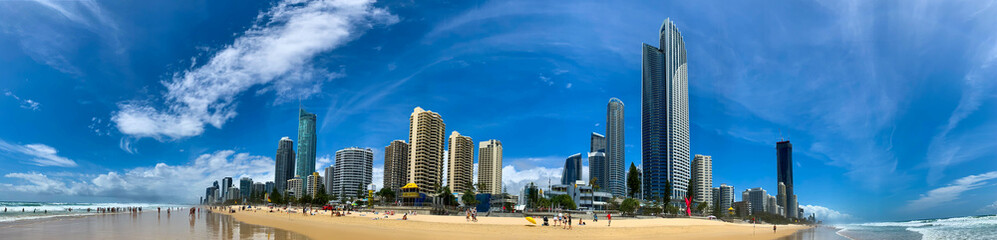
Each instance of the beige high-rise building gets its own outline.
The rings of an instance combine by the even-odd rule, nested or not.
[[[500,141],[492,139],[492,140],[479,142],[478,182],[479,186],[478,193],[484,193],[498,194],[502,193],[502,145]]]
[[[710,205],[713,201],[712,186],[712,156],[696,154],[694,157],[692,164],[692,172],[693,186],[690,186],[691,190],[690,193],[694,194],[693,197],[693,201],[698,202],[704,202]]]
[[[449,146],[448,173],[447,184],[453,193],[463,193],[473,182],[474,145],[471,137],[460,135],[457,131],[453,131],[449,138]]]
[[[445,145],[445,125],[440,115],[434,112],[425,110],[419,107],[416,107],[410,117],[409,149],[408,172],[408,182],[416,184],[419,188],[419,192],[430,195],[436,192],[436,186],[443,184],[442,180],[443,162],[443,153]]]
[[[384,154],[384,170],[383,183],[384,187],[390,189],[400,196],[401,191],[401,187],[407,184],[409,152],[409,144],[402,140],[395,140],[390,143],[390,145],[385,147]]]
[[[318,172],[313,172],[313,174],[307,176],[306,178],[306,182],[305,193],[310,196],[314,198],[317,195],[318,191],[324,191],[324,189],[320,189],[320,182],[322,182],[323,181],[321,176],[320,176]]]

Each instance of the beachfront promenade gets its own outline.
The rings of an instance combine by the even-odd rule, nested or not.
[[[614,219],[609,227],[602,215],[599,222],[591,222],[591,216],[583,216],[586,226],[578,226],[576,217],[571,230],[566,230],[559,226],[543,226],[531,224],[521,217],[492,217],[478,216],[478,222],[467,222],[464,216],[408,215],[406,220],[400,220],[403,215],[398,213],[385,219],[383,212],[377,215],[367,212],[355,212],[343,217],[333,217],[328,211],[318,211],[313,215],[302,214],[300,209],[293,209],[293,213],[278,211],[270,212],[268,208],[260,208],[253,210],[237,211],[233,213],[225,211],[215,211],[233,216],[237,220],[247,223],[278,228],[300,233],[313,239],[469,239],[473,240],[490,239],[686,239],[776,239],[788,236],[799,230],[808,227],[796,225],[779,225],[776,232],[772,232],[772,225],[757,225],[728,223],[701,219],[677,218],[640,219]],[[537,223],[542,223],[542,219],[537,219]]]

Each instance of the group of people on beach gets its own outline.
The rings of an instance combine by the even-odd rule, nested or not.
[[[477,222],[477,212],[476,207],[472,208],[468,208],[465,210],[466,220],[468,222]]]

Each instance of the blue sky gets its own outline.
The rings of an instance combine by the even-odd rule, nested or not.
[[[605,132],[606,103],[614,96],[626,103],[626,161],[640,164],[640,43],[657,45],[658,27],[670,17],[683,33],[688,53],[692,151],[713,156],[714,183],[734,185],[737,192],[753,187],[775,190],[775,142],[782,136],[794,142],[795,189],[804,208],[834,221],[890,220],[997,213],[997,83],[997,10],[992,1],[945,4],[928,1],[875,2],[859,1],[696,2],[508,1],[455,2],[369,1],[57,1],[0,1],[0,183],[0,200],[156,202],[194,203],[211,181],[230,175],[272,180],[276,142],[283,136],[295,137],[298,105],[318,114],[318,167],[328,167],[336,150],[355,145],[375,150],[375,181],[379,186],[384,147],[393,139],[407,139],[408,116],[416,105],[442,114],[449,132],[455,130],[476,140],[500,139],[504,146],[504,181],[512,192],[527,182],[558,178],[565,157],[588,150],[589,132]]]

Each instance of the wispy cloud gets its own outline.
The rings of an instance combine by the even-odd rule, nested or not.
[[[548,181],[549,179],[552,184],[559,184],[563,169],[564,168],[558,168],[536,167],[527,169],[519,170],[515,167],[510,165],[505,165],[502,170],[502,174],[503,188],[505,188],[512,194],[516,194],[527,184],[532,182],[538,186],[545,188],[549,186]]]
[[[33,110],[31,111],[36,111],[40,110],[40,106],[41,104],[31,99],[26,99],[28,98],[23,99],[21,98],[9,91],[4,91],[4,95],[12,98],[18,102],[20,107],[26,109]]]
[[[65,31],[67,26],[71,29],[84,29],[102,38],[105,44],[117,47],[117,25],[109,14],[94,0],[59,1],[49,0],[33,0],[29,1],[4,1],[4,8],[0,8],[0,32],[17,36],[22,50],[36,61],[50,66],[60,71],[78,76],[82,73],[72,62],[72,53],[81,47],[81,43],[74,41],[81,36],[70,31]]]
[[[997,124],[990,123],[975,131],[969,131],[959,134],[953,134],[953,130],[957,128],[963,120],[971,116],[987,100],[992,100],[996,95],[992,94],[997,90],[997,82],[993,78],[997,73],[997,45],[993,45],[992,40],[989,45],[981,46],[985,49],[979,52],[976,62],[980,63],[965,76],[962,88],[962,95],[957,105],[949,117],[948,121],[932,139],[928,149],[927,157],[930,168],[928,176],[928,183],[933,183],[944,177],[944,170],[950,165],[977,159],[984,154],[992,154],[993,147],[997,146],[997,142],[991,140],[997,137]],[[991,40],[997,39],[996,34]]]
[[[270,158],[225,150],[201,155],[188,164],[172,166],[164,163],[159,163],[152,167],[142,167],[110,172],[82,181],[57,177],[53,175],[35,172],[6,174],[5,177],[21,180],[15,184],[7,184],[8,190],[43,195],[86,196],[108,197],[133,201],[194,203],[204,192],[204,188],[211,186],[211,181],[218,181],[225,176],[235,178],[248,177],[258,180],[273,179],[274,161]]]
[[[26,144],[24,145],[12,144],[0,139],[0,151],[5,152],[9,155],[11,159],[18,159],[25,160],[34,165],[41,166],[72,167],[76,167],[78,163],[68,158],[57,155],[58,151],[54,148],[44,144]]]
[[[910,201],[903,209],[904,211],[913,212],[921,211],[942,205],[958,199],[964,192],[976,189],[982,187],[987,184],[990,180],[997,179],[997,171],[982,173],[984,174],[971,175],[958,179],[946,186],[931,190],[926,193],[921,195],[918,199]]]
[[[997,214],[997,201],[994,202],[978,210],[978,213],[989,214]]]
[[[120,110],[114,113],[112,119],[122,133],[137,137],[165,138],[176,139],[200,135],[207,123],[219,129],[230,119],[236,116],[237,96],[256,85],[276,93],[278,100],[306,98],[318,92],[322,82],[340,76],[310,66],[310,62],[319,54],[333,50],[356,38],[374,25],[395,23],[399,19],[384,9],[372,7],[372,1],[345,1],[327,0],[305,1],[288,0],[280,2],[257,18],[257,24],[235,39],[233,43],[216,52],[204,65],[176,74],[169,80],[163,82],[166,88],[164,107],[158,108],[148,101],[127,101],[118,104]]]

